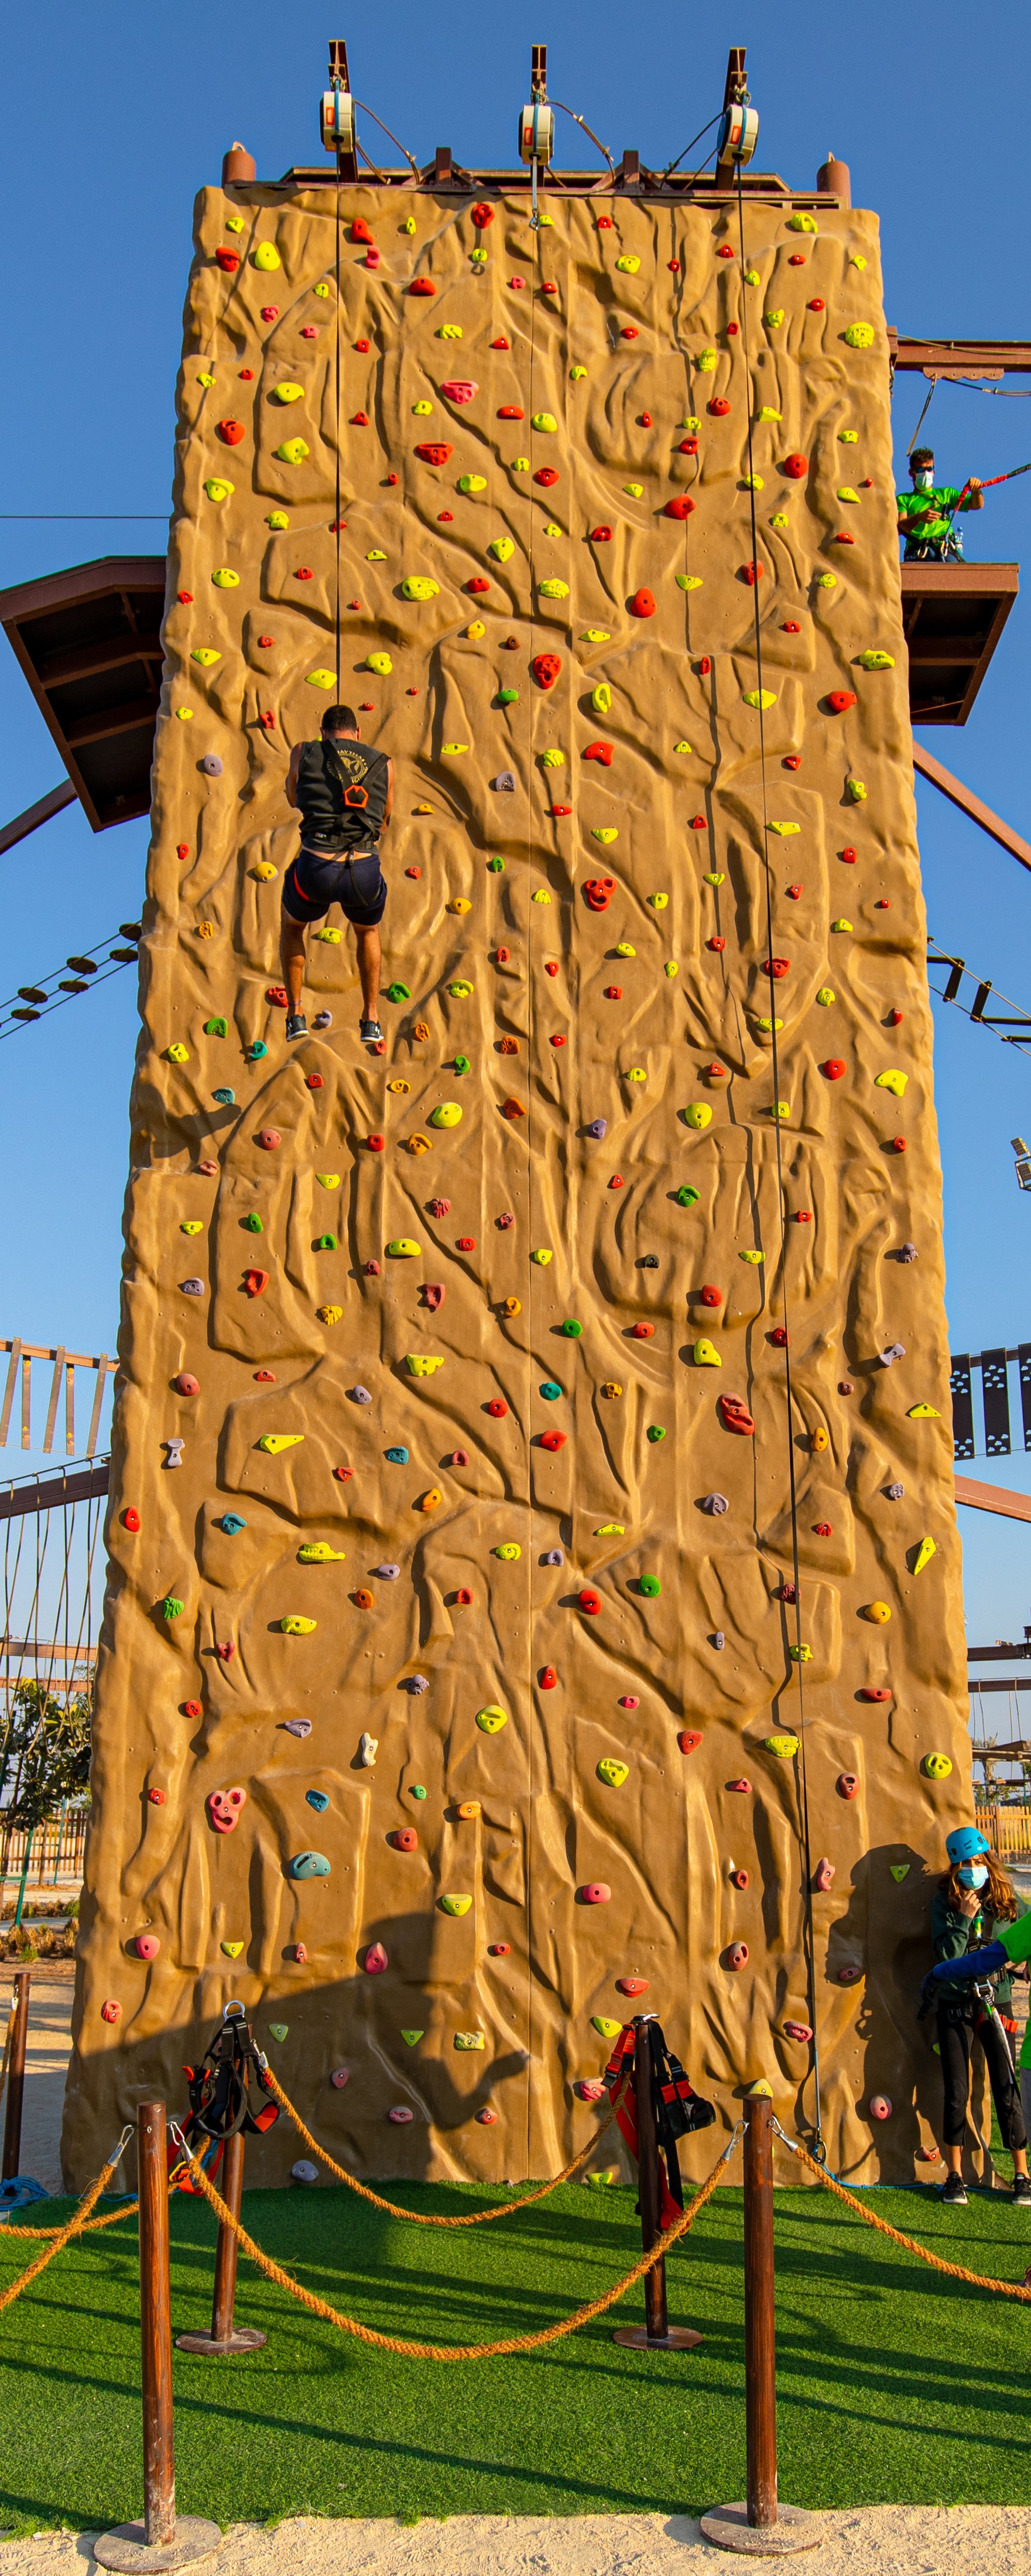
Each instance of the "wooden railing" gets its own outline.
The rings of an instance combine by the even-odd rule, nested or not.
[[[1031,1806],[979,1804],[976,1809],[977,1823],[988,1839],[993,1849],[1002,1855],[1010,1854],[1031,1853]]]

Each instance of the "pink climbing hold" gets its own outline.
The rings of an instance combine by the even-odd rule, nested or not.
[[[148,1961],[152,1960],[160,1953],[161,1943],[159,1937],[151,1933],[137,1935],[134,1945],[136,1953],[141,1959]]]
[[[350,2068],[341,2067],[332,2071],[330,2080],[335,2089],[343,2089],[349,2080],[350,2074]]]
[[[813,2038],[813,2027],[804,2022],[793,2020],[785,2020],[783,2027],[785,2035],[803,2043],[808,2044]]]
[[[824,1857],[818,1861],[814,1874],[814,1887],[817,1892],[828,1892],[833,1882],[835,1874],[835,1866],[828,1858]]]
[[[611,1889],[605,1882],[592,1882],[583,1886],[579,1893],[583,1903],[592,1905],[606,1903],[611,1900]]]
[[[106,2000],[101,2007],[101,2018],[107,2023],[112,2024],[120,2020],[122,2012],[122,2004],[115,2000]]]
[[[728,1791],[744,1794],[751,1794],[753,1784],[746,1778],[742,1777],[730,1780],[725,1784]]]
[[[199,1380],[189,1372],[184,1370],[174,1380],[175,1390],[185,1397],[191,1397],[200,1393]]]
[[[388,1966],[388,1955],[382,1943],[377,1941],[370,1946],[365,1955],[363,1962],[364,1969],[367,1974],[374,1975],[384,1972]]]
[[[869,2108],[871,2117],[879,2122],[887,2121],[892,2115],[893,2106],[890,2098],[883,2095],[878,2094],[870,2098]]]
[[[272,1151],[278,1149],[281,1143],[281,1133],[273,1128],[266,1128],[259,1131],[257,1139],[258,1144],[263,1150]]]
[[[394,2106],[389,2110],[388,2117],[391,2122],[396,2125],[409,2125],[414,2119],[414,2114],[410,2107],[404,2106]]]
[[[620,1697],[619,1705],[628,1710],[635,1710],[640,1704],[640,1698],[636,1695],[624,1695]]]
[[[575,2089],[581,2099],[587,2102],[595,2102],[604,2098],[605,2088],[601,2079],[584,2079],[577,2083]]]
[[[226,1835],[235,1829],[244,1806],[247,1802],[247,1792],[241,1785],[225,1791],[215,1790],[209,1793],[206,1803],[211,1827],[218,1835]]]
[[[742,1942],[735,1942],[730,1946],[726,1955],[726,1963],[729,1969],[736,1971],[742,1970],[747,1964],[749,1953],[747,1944]]]

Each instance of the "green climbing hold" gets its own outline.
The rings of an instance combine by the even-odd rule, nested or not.
[[[690,1207],[697,1203],[699,1196],[699,1191],[691,1185],[682,1184],[675,1193],[676,1203],[682,1207]]]
[[[285,2042],[288,2034],[288,2025],[280,2022],[269,2023],[269,2036],[278,2043]]]
[[[162,1615],[166,1621],[172,1621],[184,1613],[185,1603],[174,1595],[168,1594],[162,1604]]]
[[[666,1438],[666,1431],[664,1427],[654,1425],[647,1427],[646,1436],[649,1442],[654,1444]]]
[[[559,1328],[563,1336],[567,1338],[578,1338],[582,1335],[583,1327],[581,1323],[573,1319],[565,1319]]]
[[[226,1037],[228,1033],[228,1027],[227,1020],[223,1017],[213,1017],[204,1023],[204,1033],[222,1038]]]
[[[499,854],[493,854],[486,864],[490,872],[497,873],[505,872],[505,861]]]
[[[409,1000],[411,996],[410,988],[402,981],[396,980],[387,987],[387,998],[394,1003],[398,1003]]]
[[[519,701],[519,691],[514,688],[502,688],[497,691],[496,702],[499,706],[506,706]],[[491,861],[490,865],[495,867],[498,863]]]
[[[401,2036],[407,2046],[411,2047],[415,2046],[425,2033],[421,2030],[402,2029]]]
[[[899,1884],[908,1876],[911,1866],[910,1862],[902,1864],[889,1864],[891,1877]]]
[[[661,1581],[657,1576],[644,1574],[639,1579],[639,1592],[646,1597],[655,1597],[661,1593]]]
[[[263,1222],[259,1214],[255,1211],[251,1211],[242,1220],[243,1227],[250,1232],[257,1234],[263,1232]]]
[[[331,1233],[325,1233],[315,1239],[314,1248],[321,1251],[338,1250],[338,1242],[336,1236]]]

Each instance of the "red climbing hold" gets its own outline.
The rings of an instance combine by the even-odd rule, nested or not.
[[[521,1103],[510,1096],[502,1104],[502,1114],[512,1121],[526,1115],[524,1107]]]
[[[388,1966],[388,1955],[382,1943],[377,1941],[370,1946],[365,1955],[363,1965],[366,1973],[375,1974],[384,1972]]]
[[[903,1012],[897,1008],[893,1008],[887,1015],[887,1024],[894,1027],[901,1024],[903,1019]]]
[[[505,336],[499,336],[492,341],[490,345],[492,349],[504,351],[509,351],[510,344]]]
[[[217,424],[217,435],[226,445],[234,446],[242,440],[245,434],[245,429],[243,424],[232,418],[228,418]]]
[[[269,1283],[269,1272],[252,1267],[244,1273],[243,1284],[245,1291],[249,1297],[254,1298],[262,1294]]]
[[[801,899],[803,888],[801,884],[796,882],[788,885],[786,889],[786,893],[789,898],[796,901]]]
[[[215,253],[216,263],[225,273],[232,274],[237,270],[240,264],[240,256],[239,252],[227,246],[218,246]]]
[[[594,543],[610,542],[612,538],[612,530],[610,525],[602,524],[590,530],[590,541]]]
[[[865,1687],[859,1689],[857,1696],[864,1701],[880,1704],[889,1702],[893,1695],[890,1689],[884,1688]]]
[[[799,252],[795,252],[789,255],[788,265],[798,266],[806,264],[806,255]]]
[[[718,1287],[711,1285],[703,1285],[699,1293],[701,1303],[708,1308],[713,1309],[721,1305],[723,1301],[723,1293]]]
[[[639,425],[649,428],[652,424],[652,416],[646,411],[639,416]]]
[[[832,1525],[825,1521],[821,1521],[812,1525],[813,1529],[813,1533],[822,1537],[828,1537],[832,1535]]]
[[[367,1149],[373,1152],[381,1152],[385,1150],[385,1138],[379,1134],[370,1134],[366,1141]]]
[[[426,277],[418,277],[411,282],[408,291],[409,295],[420,296],[434,296],[436,292],[435,284]]]
[[[583,756],[586,760],[594,760],[607,767],[611,767],[613,755],[613,747],[611,743],[600,740],[587,746],[584,751]]]
[[[368,426],[369,422],[368,415],[361,411],[350,417],[350,425]]]
[[[648,619],[656,613],[656,602],[651,590],[642,587],[627,602],[629,613],[638,619]]]
[[[720,246],[717,252],[717,256],[725,260],[733,259],[734,255],[734,250],[728,243]]]
[[[649,1990],[650,1981],[644,1977],[631,1975],[615,1979],[616,1990],[622,1994],[632,1997],[638,1996]]]
[[[190,855],[190,849],[188,844],[179,844],[177,847],[177,857],[182,862],[188,859]]]
[[[129,1532],[134,1533],[138,1532],[141,1526],[140,1514],[132,1507],[126,1507],[121,1516],[123,1525]]]
[[[481,595],[487,593],[491,586],[489,580],[483,576],[474,576],[467,581],[464,586],[468,594],[475,595]]]
[[[831,1058],[824,1061],[820,1068],[821,1071],[828,1080],[836,1081],[844,1077],[847,1068],[844,1060]]]
[[[541,690],[550,690],[561,673],[561,657],[552,652],[543,652],[534,657],[530,664],[531,675]]]
[[[754,1420],[741,1398],[735,1395],[726,1394],[719,1397],[719,1408],[724,1425],[730,1431],[747,1437],[754,1435],[755,1426]]]
[[[720,954],[725,948],[726,942],[724,937],[720,935],[715,935],[706,942],[707,949]]]
[[[265,1128],[258,1132],[257,1141],[262,1149],[272,1151],[277,1149],[281,1143],[281,1133],[273,1128]]]
[[[553,1048],[562,1048],[567,1042],[565,1034],[555,1034],[550,1037],[549,1042]]]
[[[747,1944],[742,1942],[736,1942],[729,1946],[726,1956],[726,1961],[728,1968],[736,1972],[742,1970],[747,1965],[749,1953]]]
[[[534,474],[534,481],[539,485],[546,488],[552,488],[560,478],[558,469],[551,467],[541,467]]]
[[[413,1827],[403,1827],[394,1830],[389,1837],[393,1847],[402,1852],[412,1852],[418,1848],[418,1835]]]
[[[689,495],[680,495],[669,500],[664,506],[664,515],[675,521],[684,521],[694,513],[697,505]]]
[[[746,1794],[751,1794],[752,1786],[751,1781],[744,1777],[726,1781],[727,1790],[735,1793]]]
[[[439,467],[447,463],[453,452],[452,445],[445,443],[426,442],[416,445],[415,452],[418,458],[430,465]]]
[[[649,1339],[654,1336],[655,1326],[650,1322],[638,1321],[631,1329],[632,1337],[640,1339]]]
[[[801,764],[801,755],[787,755],[782,759],[782,764],[789,772],[797,772]]]
[[[836,533],[832,541],[839,544],[854,545],[856,540],[852,532],[842,531]]]
[[[586,881],[583,888],[585,900],[592,911],[601,912],[607,908],[615,889],[615,878],[605,877]]]
[[[891,1145],[893,1150],[898,1153],[904,1153],[907,1149],[907,1144],[905,1139],[901,1137],[897,1137],[891,1140]]]
[[[779,957],[773,957],[767,959],[764,963],[762,971],[774,980],[783,980],[788,974],[790,970],[790,962],[786,959]]]
[[[689,456],[696,456],[698,452],[698,438],[692,435],[679,443],[679,453]]]
[[[552,806],[549,810],[550,816],[555,819],[567,818],[573,813],[571,806],[562,804]]]
[[[470,1252],[475,1249],[475,1238],[467,1237],[456,1238],[456,1248],[464,1252]]]
[[[596,1593],[590,1590],[582,1590],[578,1596],[579,1607],[587,1615],[597,1615],[602,1607],[600,1598]]]
[[[633,339],[640,335],[635,326],[623,326],[620,332],[620,336],[627,339]]]
[[[265,998],[270,1003],[283,1008],[287,1008],[288,998],[286,990],[282,985],[274,984],[266,988]]]
[[[738,323],[734,321],[729,321],[726,327],[728,336],[737,336],[739,332],[739,327]]]
[[[471,209],[472,220],[478,228],[483,229],[494,219],[494,208],[483,201],[478,201]]]
[[[764,576],[764,569],[760,562],[752,561],[746,563],[740,568],[742,577],[748,586],[755,586],[756,581]]]
[[[557,1453],[566,1443],[568,1435],[558,1430],[550,1430],[540,1436],[539,1445],[546,1451],[550,1453]]]
[[[668,270],[673,274],[679,274],[680,268],[680,262],[675,258],[671,258],[667,263]]]
[[[175,1391],[185,1397],[192,1397],[200,1393],[199,1381],[191,1372],[181,1371],[174,1380]]]
[[[495,1398],[488,1401],[485,1408],[489,1416],[495,1419],[506,1418],[509,1409],[506,1401],[500,1398]]]
[[[471,1588],[463,1587],[456,1592],[455,1599],[457,1604],[461,1606],[471,1606],[474,1598]]]
[[[839,1775],[835,1785],[839,1796],[846,1801],[854,1798],[857,1792],[859,1783],[857,1775],[846,1771]]]
[[[623,996],[623,988],[610,985],[604,989],[604,997],[616,1001],[621,1000]]]
[[[836,690],[828,693],[826,702],[828,709],[835,714],[840,714],[845,712],[856,705],[857,700],[855,693],[845,690]]]
[[[702,1730],[686,1728],[679,1731],[677,1741],[682,1754],[687,1755],[700,1748],[703,1740]]]
[[[497,415],[498,419],[515,420],[522,420],[525,416],[522,408],[516,405],[507,405],[499,408]]]
[[[352,218],[349,238],[352,243],[357,243],[368,246],[374,244],[374,236],[364,218],[359,215]]]
[[[714,417],[723,417],[729,414],[731,407],[729,400],[723,397],[714,397],[707,405],[708,412]]]
[[[808,459],[802,454],[796,452],[789,455],[784,461],[783,470],[786,475],[792,479],[801,479],[808,473]]]
[[[819,312],[825,310],[825,300],[818,297],[810,300],[808,309],[815,312]]]
[[[554,1669],[549,1664],[541,1669],[538,1675],[538,1684],[541,1689],[550,1690],[557,1686],[557,1676]]]
[[[640,1704],[639,1697],[634,1695],[622,1695],[619,1701],[619,1705],[628,1710],[635,1710]]]
[[[601,1904],[611,1901],[611,1889],[605,1882],[592,1882],[583,1886],[580,1892],[582,1901],[586,1904]]]
[[[611,1190],[616,1190],[621,1189],[624,1185],[623,1175],[616,1173],[610,1177],[607,1187]]]
[[[506,1942],[501,1942],[488,1945],[489,1955],[499,1957],[510,1955],[511,1945]]]
[[[789,1335],[786,1327],[780,1325],[771,1329],[769,1336],[770,1344],[776,1347],[787,1347],[789,1342]]]

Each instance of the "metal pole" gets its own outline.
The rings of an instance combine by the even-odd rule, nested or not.
[[[638,2138],[639,2203],[643,2251],[649,2252],[662,2233],[662,2195],[653,2063],[648,2027],[655,2015],[635,2015],[634,2079]],[[645,2276],[645,2329],[616,2329],[613,2341],[634,2348],[687,2349],[697,2347],[704,2338],[691,2329],[669,2327],[664,2257]]]
[[[723,2548],[742,2555],[782,2556],[817,2547],[826,2535],[819,2516],[797,2507],[778,2505],[775,2358],[775,2283],[772,2152],[774,2110],[769,2094],[752,2093],[745,2100],[744,2191],[744,2241],[747,2500],[712,2509],[700,2518],[704,2538]]]
[[[1,2180],[7,2181],[19,2173],[25,2074],[25,2064],[31,1975],[24,1969],[14,1975],[14,2022],[8,2066],[7,2093]]]
[[[139,2261],[140,2271],[145,2530],[147,2547],[165,2548],[174,2543],[176,2532],[166,2125],[165,2102],[153,2099],[138,2106]]]
[[[749,2526],[764,2530],[774,2527],[778,2520],[775,2349],[775,2292],[772,2161],[772,2101],[754,2096],[746,2102],[744,2232],[747,2505]]]
[[[266,2335],[257,2329],[236,2327],[234,2313],[238,2250],[238,2240],[231,2226],[220,2220],[217,2237],[211,2330],[184,2333],[176,2338],[177,2349],[196,2355],[221,2357],[255,2350],[266,2344]],[[244,2137],[242,2129],[226,2141],[221,2176],[222,2195],[234,2218],[240,2219],[244,2163]]]

